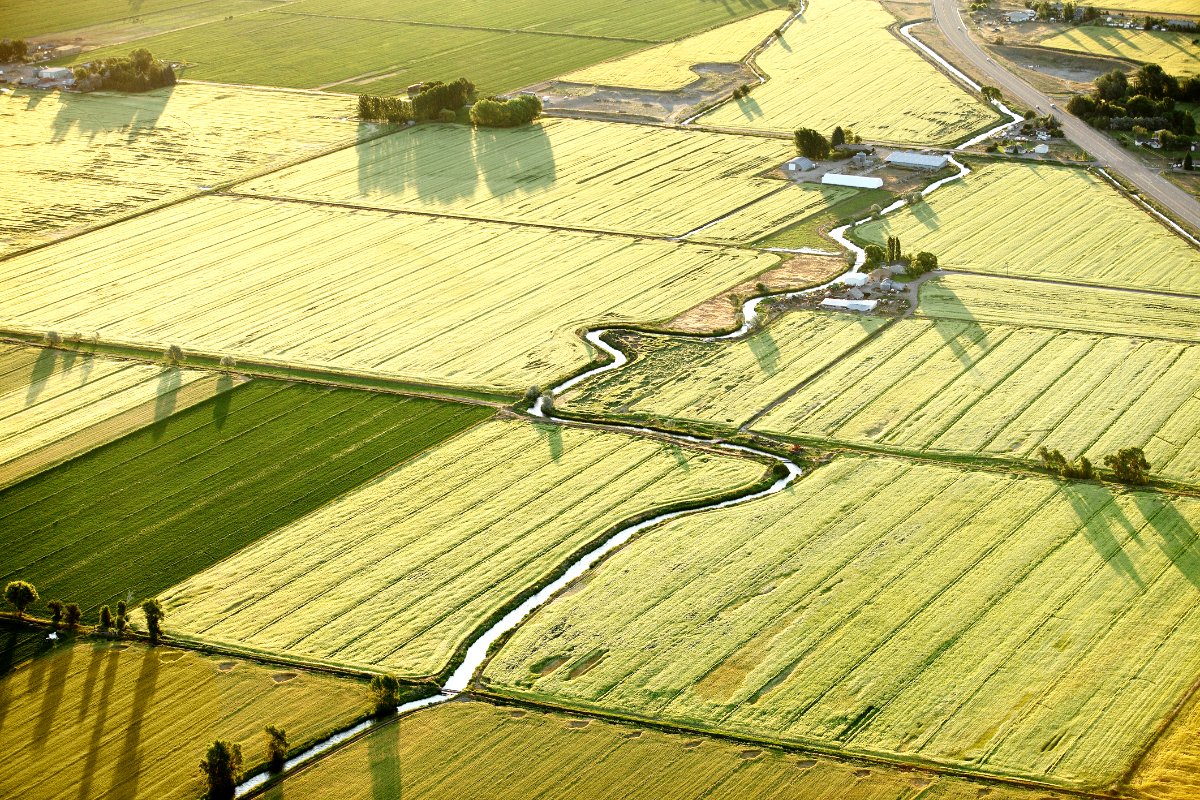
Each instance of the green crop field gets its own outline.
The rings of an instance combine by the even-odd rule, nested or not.
[[[10,537],[0,556],[0,583],[17,578],[35,583],[45,600],[55,598],[91,609],[103,603],[152,596],[387,469],[489,415],[489,409],[381,394],[256,381],[194,406],[0,492],[0,524]]]
[[[727,425],[742,422],[806,378],[817,373],[849,349],[862,342],[885,322],[882,318],[820,312],[796,312],[782,316],[747,340],[715,341],[677,336],[639,335],[635,359],[629,366],[588,380],[560,398],[564,410],[628,417],[662,417]]]
[[[708,224],[753,201],[775,193],[788,196],[797,212],[820,206],[829,190],[796,188],[781,180],[758,177],[758,173],[779,165],[795,153],[791,144],[776,140],[568,119],[552,119],[514,129],[475,129],[460,125],[423,125],[269,175],[239,187],[239,191],[266,196],[360,205],[389,210],[444,213],[480,219],[676,237]],[[763,224],[752,219],[741,228]]]
[[[835,249],[834,243],[824,233],[843,224],[868,216],[873,205],[888,206],[896,199],[894,194],[884,189],[853,190],[846,198],[832,202],[828,208],[804,218],[772,233],[756,243],[758,247]]]
[[[1016,280],[988,276],[956,274],[925,283],[921,288],[917,314],[934,318],[1002,323],[1200,342],[1200,298],[1154,294]]]
[[[102,23],[150,15],[196,5],[195,0],[119,0],[113,3],[106,0],[73,0],[48,7],[19,0],[0,0],[0,18],[3,22],[3,38],[22,38],[69,31]]]
[[[826,0],[810,4],[779,40],[768,46],[755,62],[768,77],[766,84],[754,88],[748,96],[724,104],[700,118],[702,124],[738,129],[790,132],[799,127],[813,127],[827,134],[839,125],[850,128],[866,140],[923,144],[950,144],[997,123],[997,114],[927,62],[888,28],[896,20],[874,0]]]
[[[193,26],[220,21],[235,16],[279,8],[282,0],[192,0],[183,4],[144,13],[140,11],[121,16],[113,16],[113,4],[105,4],[103,13],[76,18],[83,26],[57,32],[52,36],[38,37],[56,43],[67,41],[89,49],[111,45],[122,45],[126,52],[136,47],[136,40]],[[150,8],[159,8],[157,4]]]
[[[1098,466],[1105,455],[1127,446],[1144,447],[1157,475],[1179,481],[1200,484],[1200,346],[1171,341],[946,321],[901,321],[802,387],[754,425],[760,431],[854,443],[886,445],[905,452],[961,453],[1036,459],[1037,447],[1044,445],[1070,455],[1085,454]]]
[[[531,384],[544,384],[587,363],[591,355],[577,334],[578,327],[600,323],[665,320],[779,263],[775,254],[710,246],[246,198],[204,197],[0,262],[0,280],[25,290],[0,296],[0,325],[28,329],[98,331],[103,339],[271,358],[280,362],[358,370],[425,382],[522,392]]]
[[[701,228],[687,237],[691,241],[703,241],[735,245],[746,245],[779,230],[796,225],[798,220],[806,220],[827,215],[842,202],[856,195],[856,190],[845,187],[823,186],[812,184],[789,185]],[[822,242],[816,246],[832,247],[828,242]]]
[[[0,772],[0,796],[38,798],[78,797],[93,800],[193,800],[205,790],[197,765],[214,737],[240,743],[247,768],[256,768],[266,762],[264,725],[284,727],[292,745],[303,745],[351,722],[366,710],[365,687],[359,683],[295,670],[275,668],[171,649],[97,641],[64,645],[0,678],[0,734],[5,742],[5,767]]]
[[[195,194],[206,187],[324,151],[334,145],[353,143],[363,130],[374,129],[349,119],[355,108],[347,97],[186,84],[141,94],[40,92],[23,90],[0,98],[0,255],[94,225],[165,200]]]
[[[881,753],[954,765],[974,772],[1029,776],[1062,785],[1104,787],[1119,778],[1200,672],[1200,567],[1195,556],[1200,501],[1151,493],[1115,493],[1106,486],[965,470],[884,458],[842,457],[804,477],[792,490],[749,504],[671,522],[640,537],[577,587],[534,614],[487,665],[484,678],[491,691],[537,701],[791,743],[822,743],[852,753]]]
[[[764,478],[761,462],[691,451],[646,438],[514,421],[495,421],[478,427],[286,527],[163,594],[173,631],[192,637],[337,664],[383,667],[394,673],[421,678],[445,670],[456,651],[481,624],[525,592],[542,585],[575,554],[623,522],[661,507],[745,488]]]
[[[646,796],[648,780],[653,782],[653,796],[675,800],[742,800],[746,798],[786,798],[800,800],[977,800],[979,785],[930,773],[856,765],[804,753],[796,754],[677,733],[668,733],[557,713],[546,713],[460,701],[425,710],[368,735],[264,795],[264,800],[369,800],[386,797],[441,800],[477,795],[495,800],[576,800],[618,800]],[[988,793],[988,800],[1032,800],[1045,794],[997,787]]]
[[[1116,57],[1160,65],[1170,74],[1180,77],[1200,74],[1200,45],[1194,44],[1195,35],[1184,33],[1137,30],[1093,26],[1080,26],[1068,28],[1039,42],[1041,46],[1081,52],[1093,55]]]
[[[979,164],[973,173],[936,191],[927,202],[855,228],[855,234],[866,241],[883,243],[889,235],[899,236],[906,251],[932,251],[944,267],[988,274],[1038,277],[1101,285],[1195,291],[1200,289],[1200,251],[1159,223],[1097,175],[1075,167],[992,162]]]

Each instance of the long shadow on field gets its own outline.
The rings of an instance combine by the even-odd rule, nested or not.
[[[31,738],[34,750],[40,750],[47,745],[51,730],[66,688],[66,680],[74,655],[74,649],[69,647],[47,659],[42,659],[37,662],[48,666],[41,689],[41,705]]]
[[[518,192],[527,193],[552,185],[556,179],[556,167],[551,143],[541,124],[512,129],[477,129],[474,136],[474,162],[490,193],[497,198]],[[580,184],[588,181],[594,176],[584,175],[577,180]]]
[[[768,376],[774,376],[779,370],[779,359],[780,355],[778,345],[768,330],[764,330],[748,338],[748,344],[757,361],[760,370]]]
[[[52,141],[58,142],[73,138],[90,141],[99,136],[116,132],[125,134],[125,144],[131,144],[142,136],[151,135],[157,130],[159,121],[175,87],[167,87],[134,96],[123,95],[119,98],[105,98],[105,103],[84,95],[60,93],[59,109],[52,127]],[[92,167],[112,166],[98,161]]]
[[[104,662],[104,677],[99,697],[93,707],[88,702],[81,703],[81,712],[92,711],[92,731],[83,766],[77,796],[78,800],[88,800],[92,795],[91,789],[105,731],[112,691],[116,681],[121,656],[118,651],[114,651],[107,645],[93,647],[91,655],[93,662],[89,667],[89,681],[94,667]]]
[[[547,441],[552,460],[557,462],[561,459],[564,449],[563,444],[561,427],[556,425],[537,425],[536,427],[541,437]]]
[[[746,120],[753,120],[754,118],[764,116],[760,106],[755,99],[747,95],[736,99],[736,104]]]
[[[471,129],[461,125],[435,124],[397,132],[358,146],[356,150],[358,157],[357,175],[359,192],[364,198],[376,197],[384,199],[402,195],[407,191],[415,191],[422,201],[436,205],[449,205],[462,198],[474,196],[479,179],[473,156]]]
[[[222,430],[231,408],[232,398],[233,378],[228,375],[223,375],[218,378],[216,385],[217,394],[213,404],[213,421],[217,430]]]
[[[402,723],[378,731],[368,737],[368,754],[372,785],[372,800],[394,800],[403,796],[401,766],[398,751],[398,738],[403,727]]]
[[[168,418],[174,413],[178,397],[178,391],[181,385],[181,371],[177,368],[172,367],[165,369],[160,373],[154,412],[154,423],[151,428],[154,441],[159,440],[165,431]]]
[[[1122,527],[1133,538],[1136,534],[1136,530],[1126,517],[1108,488],[1100,485],[1066,483],[1061,490],[1063,495],[1071,504],[1082,525],[1082,532],[1100,556],[1114,571],[1130,580],[1141,589],[1145,589],[1145,584],[1113,531],[1115,527]]]
[[[1183,517],[1170,499],[1148,493],[1136,493],[1132,496],[1140,511],[1149,521],[1149,525],[1159,537],[1158,546],[1171,560],[1177,570],[1194,586],[1200,589],[1200,544],[1197,540],[1198,533],[1190,521]]]
[[[33,365],[26,395],[26,406],[32,405],[37,399],[44,387],[40,384],[54,373],[58,351],[44,347],[40,352]]]
[[[141,758],[139,752],[142,720],[156,693],[159,661],[156,651],[150,650],[143,654],[141,668],[135,685],[130,716],[126,729],[121,753],[115,766],[109,793],[110,797],[131,800],[136,797],[140,776],[140,768]]]

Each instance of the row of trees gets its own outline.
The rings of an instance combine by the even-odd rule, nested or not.
[[[475,93],[475,86],[464,77],[448,84],[439,82],[428,83],[411,99],[370,95],[360,95],[358,102],[358,118],[378,122],[403,123],[412,120],[431,120],[454,121],[457,117],[457,110],[465,106]],[[532,121],[542,114],[542,102],[536,95],[522,95],[507,100],[495,97],[480,98],[471,105],[470,119],[473,124],[483,127],[516,127]]]
[[[884,264],[903,264],[905,268],[905,273],[908,277],[914,278],[938,268],[938,260],[935,254],[925,251],[920,251],[914,255],[904,254],[899,237],[889,236],[886,243],[886,249],[876,244],[868,244],[864,249],[866,256],[865,263],[867,267],[873,269]]]
[[[409,101],[405,98],[368,95],[360,95],[358,99],[357,114],[358,118],[365,121],[401,124],[414,119],[413,110]]]
[[[427,120],[437,119],[443,110],[455,112],[464,106],[475,92],[475,85],[466,78],[460,78],[450,83],[444,83],[437,81],[424,84],[422,90],[412,98],[411,102],[414,119]]]
[[[1140,447],[1127,447],[1104,457],[1105,466],[1111,471],[1113,478],[1119,482],[1132,485],[1143,485],[1148,482],[1151,466]],[[1062,478],[1093,479],[1098,476],[1090,460],[1082,456],[1071,462],[1057,449],[1051,450],[1044,446],[1039,449],[1039,457],[1044,468]]]
[[[1159,65],[1149,64],[1139,68],[1130,79],[1123,71],[1115,69],[1097,79],[1092,94],[1074,96],[1066,106],[1071,113],[1100,129],[1132,131],[1136,129],[1156,132],[1167,149],[1184,149],[1197,133],[1195,118],[1185,109],[1176,108],[1176,102],[1200,102],[1200,75],[1182,79],[1169,75]]]
[[[231,800],[235,795],[237,786],[244,777],[244,761],[241,747],[238,743],[217,739],[208,749],[199,766],[208,786],[207,797],[211,800]],[[285,765],[289,746],[286,730],[269,725],[264,728],[268,768],[273,772],[281,772]]]
[[[543,108],[541,99],[535,95],[523,94],[507,100],[496,98],[484,98],[475,102],[470,109],[470,120],[475,126],[496,128],[515,127],[526,124],[540,116]]]
[[[4,599],[16,609],[19,618],[41,598],[35,586],[25,581],[17,580],[7,583],[4,592]],[[51,626],[56,631],[62,623],[71,629],[77,629],[82,621],[82,611],[77,603],[64,603],[59,600],[50,600],[45,605],[51,611]],[[119,635],[124,634],[128,627],[127,603],[119,600],[115,620],[109,606],[105,605],[100,608],[97,629],[104,634],[113,629]],[[146,620],[150,644],[158,644],[162,634],[162,621],[166,616],[159,601],[155,597],[144,601],[141,607]]]
[[[101,59],[78,66],[73,69],[77,89],[84,92],[100,90],[111,90],[127,92],[142,92],[176,84],[176,76],[171,66],[155,59],[147,49],[139,48],[126,57]]]
[[[22,39],[11,40],[9,39],[0,40],[0,63],[21,62],[27,58],[28,54],[28,47],[26,42]]]

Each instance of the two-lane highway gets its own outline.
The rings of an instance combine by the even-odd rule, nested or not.
[[[1008,97],[1030,108],[1041,107],[1043,113],[1053,112],[1060,121],[1067,137],[1085,150],[1106,169],[1119,173],[1137,188],[1144,197],[1152,199],[1195,229],[1200,231],[1200,202],[1150,168],[1103,133],[1094,129],[1062,108],[1051,108],[1054,101],[996,62],[969,36],[956,0],[932,0],[933,18],[952,47],[993,85],[999,88]]]

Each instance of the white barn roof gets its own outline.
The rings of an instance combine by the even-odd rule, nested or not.
[[[848,175],[837,173],[827,173],[822,176],[821,184],[844,186],[859,188],[879,188],[883,186],[883,182],[882,178],[867,176]]]
[[[889,164],[908,167],[915,167],[925,169],[939,169],[946,166],[948,162],[948,157],[941,154],[920,153],[908,151],[894,151],[886,157],[885,161]]]
[[[834,298],[826,298],[820,303],[820,307],[833,310],[866,312],[873,311],[877,304],[877,300],[854,300]]]

